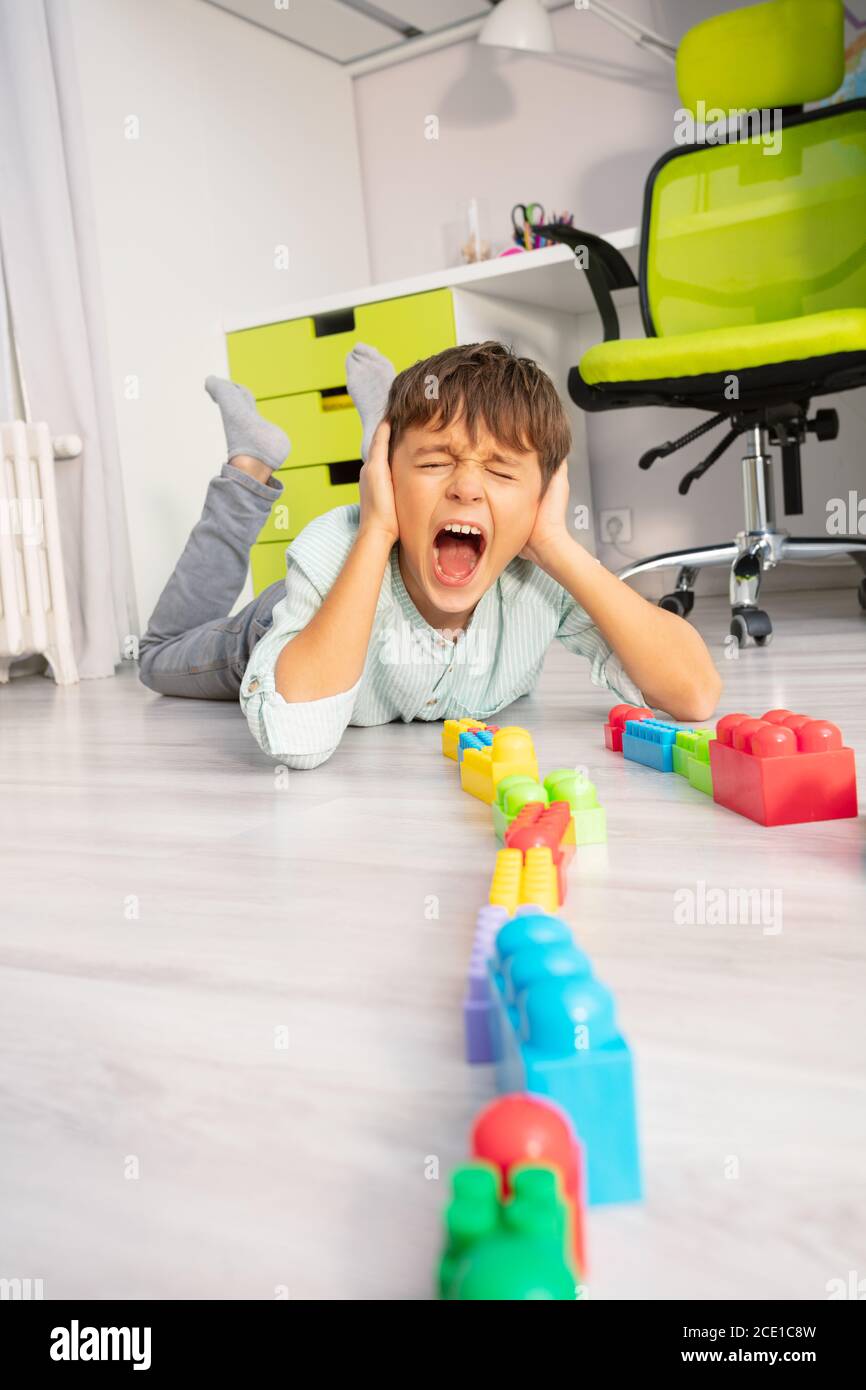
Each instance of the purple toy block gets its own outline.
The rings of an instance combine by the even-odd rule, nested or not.
[[[487,962],[492,954],[497,934],[509,917],[507,909],[498,906],[486,905],[479,909],[468,973],[464,1001],[464,1016],[466,1061],[471,1064],[489,1063],[494,1060],[491,1026],[493,1007],[488,983]],[[543,911],[538,906],[526,904],[518,908],[516,916]]]

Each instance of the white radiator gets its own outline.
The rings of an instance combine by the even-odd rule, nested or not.
[[[55,447],[58,457],[71,457],[80,451],[80,442],[75,438],[53,442],[47,425],[16,421],[0,425],[2,452],[0,463],[0,683],[8,681],[10,666],[13,660],[34,654],[45,655],[58,685],[77,682],[78,674],[72,644],[60,539],[60,528],[55,487]]]

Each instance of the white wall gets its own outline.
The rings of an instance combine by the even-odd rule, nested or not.
[[[511,232],[510,210],[515,202],[541,201],[548,211],[572,210],[576,225],[601,233],[637,223],[646,173],[658,154],[673,143],[673,112],[678,104],[672,66],[640,49],[589,11],[568,7],[551,13],[559,54],[550,58],[491,49],[471,40],[356,79],[355,92],[372,268],[375,280],[388,280],[454,263],[450,223],[463,214],[470,198],[478,198],[488,213],[486,233],[497,247],[509,244]],[[675,42],[686,28],[708,14],[735,5],[702,0],[618,0],[618,7]],[[426,139],[428,116],[439,119],[439,139]]]
[[[674,144],[674,113],[679,104],[672,68],[639,49],[588,11],[568,7],[552,14],[560,56],[554,59],[490,50],[470,41],[355,80],[355,95],[373,278],[382,281],[454,263],[455,223],[475,196],[488,216],[482,231],[499,247],[510,240],[510,209],[516,201],[539,200],[549,211],[572,210],[577,225],[600,234],[639,223],[646,175],[660,153]],[[640,410],[588,417],[587,425],[594,508],[631,506],[634,532],[625,556],[600,543],[597,554],[615,570],[634,557],[732,538],[744,522],[737,446],[682,500],[676,491],[679,478],[710,449],[702,442],[641,474],[636,462],[647,447],[684,433],[705,416],[664,410]],[[789,529],[804,534],[824,534],[827,499],[862,489],[866,392],[855,392],[836,402],[842,411],[842,435],[836,444],[809,444],[804,457],[805,516],[790,519]],[[693,23],[751,0],[618,0],[618,7],[675,42]],[[818,575],[814,568],[781,571],[771,579],[799,585],[830,580],[855,585],[855,570]],[[623,318],[623,336],[644,336],[638,314]],[[439,119],[439,140],[425,139],[425,123],[432,114]],[[700,587],[727,587],[725,574],[707,575]],[[670,585],[660,576],[647,581],[647,591],[659,594]],[[776,494],[781,514],[781,478]],[[556,383],[565,395],[565,377]]]
[[[144,623],[200,509],[206,485],[225,455],[218,412],[202,389],[205,375],[227,371],[222,320],[271,305],[369,280],[351,81],[336,65],[199,0],[73,0],[72,15],[106,307],[108,335],[136,583],[141,618]],[[289,246],[289,269],[275,268],[275,247]],[[125,138],[130,116],[139,120],[139,139]],[[136,377],[139,398],[129,400],[130,383]]]

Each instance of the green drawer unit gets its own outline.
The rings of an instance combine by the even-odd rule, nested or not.
[[[283,485],[283,494],[273,506],[269,517],[258,537],[258,543],[282,541],[284,545],[316,517],[336,507],[359,502],[358,474],[362,463],[359,459],[354,461],[296,469],[281,469],[274,475]]]
[[[257,400],[342,387],[346,384],[345,357],[358,341],[369,343],[391,360],[399,372],[416,361],[457,344],[451,290],[445,289],[357,306],[349,309],[232,332],[227,338],[231,379],[250,388]]]
[[[262,591],[277,581],[285,579],[287,570],[286,557],[288,540],[264,544],[256,543],[250,551],[251,572],[254,595],[258,596]]]
[[[344,391],[339,390],[335,395],[318,391],[265,399],[259,404],[260,414],[280,426],[288,435],[293,448],[278,475],[282,478],[282,471],[360,458],[362,431],[360,418],[350,398]]]

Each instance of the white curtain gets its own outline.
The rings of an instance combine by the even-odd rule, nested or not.
[[[8,316],[0,311],[0,407],[9,410],[7,368],[10,359],[9,324],[16,344],[22,392],[33,421],[46,421],[53,435],[79,434],[85,447],[79,459],[58,461],[56,470],[65,572],[77,663],[82,678],[113,675],[125,636],[138,632],[135,608],[92,211],[67,0],[0,0],[0,240]]]

